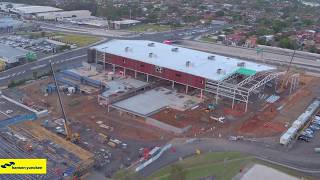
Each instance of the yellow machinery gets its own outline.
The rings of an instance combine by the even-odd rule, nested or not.
[[[0,71],[4,71],[6,67],[6,64],[4,60],[0,58]]]

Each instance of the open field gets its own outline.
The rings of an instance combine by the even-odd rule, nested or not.
[[[140,24],[142,25],[137,25],[129,28],[130,31],[142,33],[140,32],[160,32],[169,31],[171,29],[170,26],[166,25],[149,24]]]
[[[56,39],[62,40],[60,41],[65,42],[71,44],[77,44],[77,46],[85,46],[97,42],[102,39],[101,38],[93,36],[84,35],[68,34],[61,34],[63,35],[58,35],[60,36]]]
[[[190,157],[182,161],[175,163],[174,166],[182,169],[181,174],[186,177],[184,178],[189,180],[202,178],[207,177],[213,177],[218,180],[230,180],[238,174],[244,172],[245,168],[254,164],[262,164],[269,167],[282,171],[293,176],[299,177],[303,176],[301,174],[292,170],[265,162],[257,159],[255,157],[235,152],[213,152],[205,154],[191,157]],[[172,166],[166,166],[153,174],[146,179],[153,180],[160,180],[171,179],[172,177],[170,173],[172,170]],[[178,175],[174,177],[180,177]]]
[[[70,44],[75,44],[80,47],[88,45],[99,41],[100,39],[101,41],[101,37],[92,36],[88,35],[70,34],[69,33],[53,32],[46,32],[42,31],[44,32],[36,32],[20,33],[19,35],[29,36],[31,38],[41,38],[46,37],[50,38],[54,37],[54,40],[59,40],[62,42]]]

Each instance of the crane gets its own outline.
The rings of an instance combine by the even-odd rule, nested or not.
[[[62,113],[64,121],[64,126],[66,134],[66,140],[73,142],[78,142],[80,138],[80,135],[77,133],[72,133],[70,128],[67,122],[67,118],[63,105],[60,93],[58,84],[56,79],[55,72],[53,68],[51,61],[49,64],[52,72],[55,85],[57,89],[57,93],[59,101],[60,106]]]
[[[287,82],[289,78],[290,74],[289,72],[294,58],[296,51],[295,49],[291,57],[289,64],[282,80],[279,88],[277,91],[278,94],[280,94],[285,90],[287,83]]]

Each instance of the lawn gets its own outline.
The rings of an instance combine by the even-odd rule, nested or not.
[[[70,44],[76,44],[76,45],[81,47],[82,46],[90,45],[91,44],[99,41],[101,38],[93,36],[82,35],[70,34],[60,34],[58,39],[59,39],[63,42]]]
[[[198,179],[202,177],[214,176],[218,180],[230,180],[239,173],[240,169],[243,169],[246,165],[258,163],[278,170],[297,177],[305,177],[304,175],[296,171],[280,166],[256,159],[255,157],[240,153],[236,152],[214,152],[205,154],[202,155],[189,157],[180,162],[173,164],[181,168],[183,173],[185,174],[185,179],[189,180],[193,180]],[[172,168],[171,164],[159,170],[147,178],[149,180],[170,180]],[[306,177],[309,179],[314,179],[310,177]]]
[[[216,40],[208,36],[203,36],[199,39],[202,41],[209,42],[216,42]]]
[[[188,180],[197,179],[201,177],[213,176],[217,179],[225,180],[229,180],[237,174],[241,168],[242,168],[251,161],[253,157],[239,153],[235,152],[218,152],[214,153],[209,153],[202,155],[198,156],[194,156],[186,159],[181,162],[175,163],[183,168],[183,170],[186,174],[186,179]],[[168,166],[161,169],[146,179],[155,180],[153,179],[169,180],[171,166]]]
[[[139,32],[139,33],[146,32],[159,32],[168,31],[170,30],[170,26],[169,25],[165,25],[151,24],[142,24],[134,26],[133,26],[129,28],[130,31]]]
[[[93,43],[97,42],[102,39],[102,38],[94,36],[86,35],[71,34],[59,32],[47,32],[41,31],[43,32],[28,32],[26,33],[24,32],[17,35],[21,35],[28,36],[33,39],[47,37],[54,37],[55,40],[59,40],[65,43],[71,44],[75,44],[79,47],[89,45]]]

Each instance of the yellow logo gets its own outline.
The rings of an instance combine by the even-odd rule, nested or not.
[[[45,159],[0,159],[0,174],[46,174],[46,170],[47,160]]]

